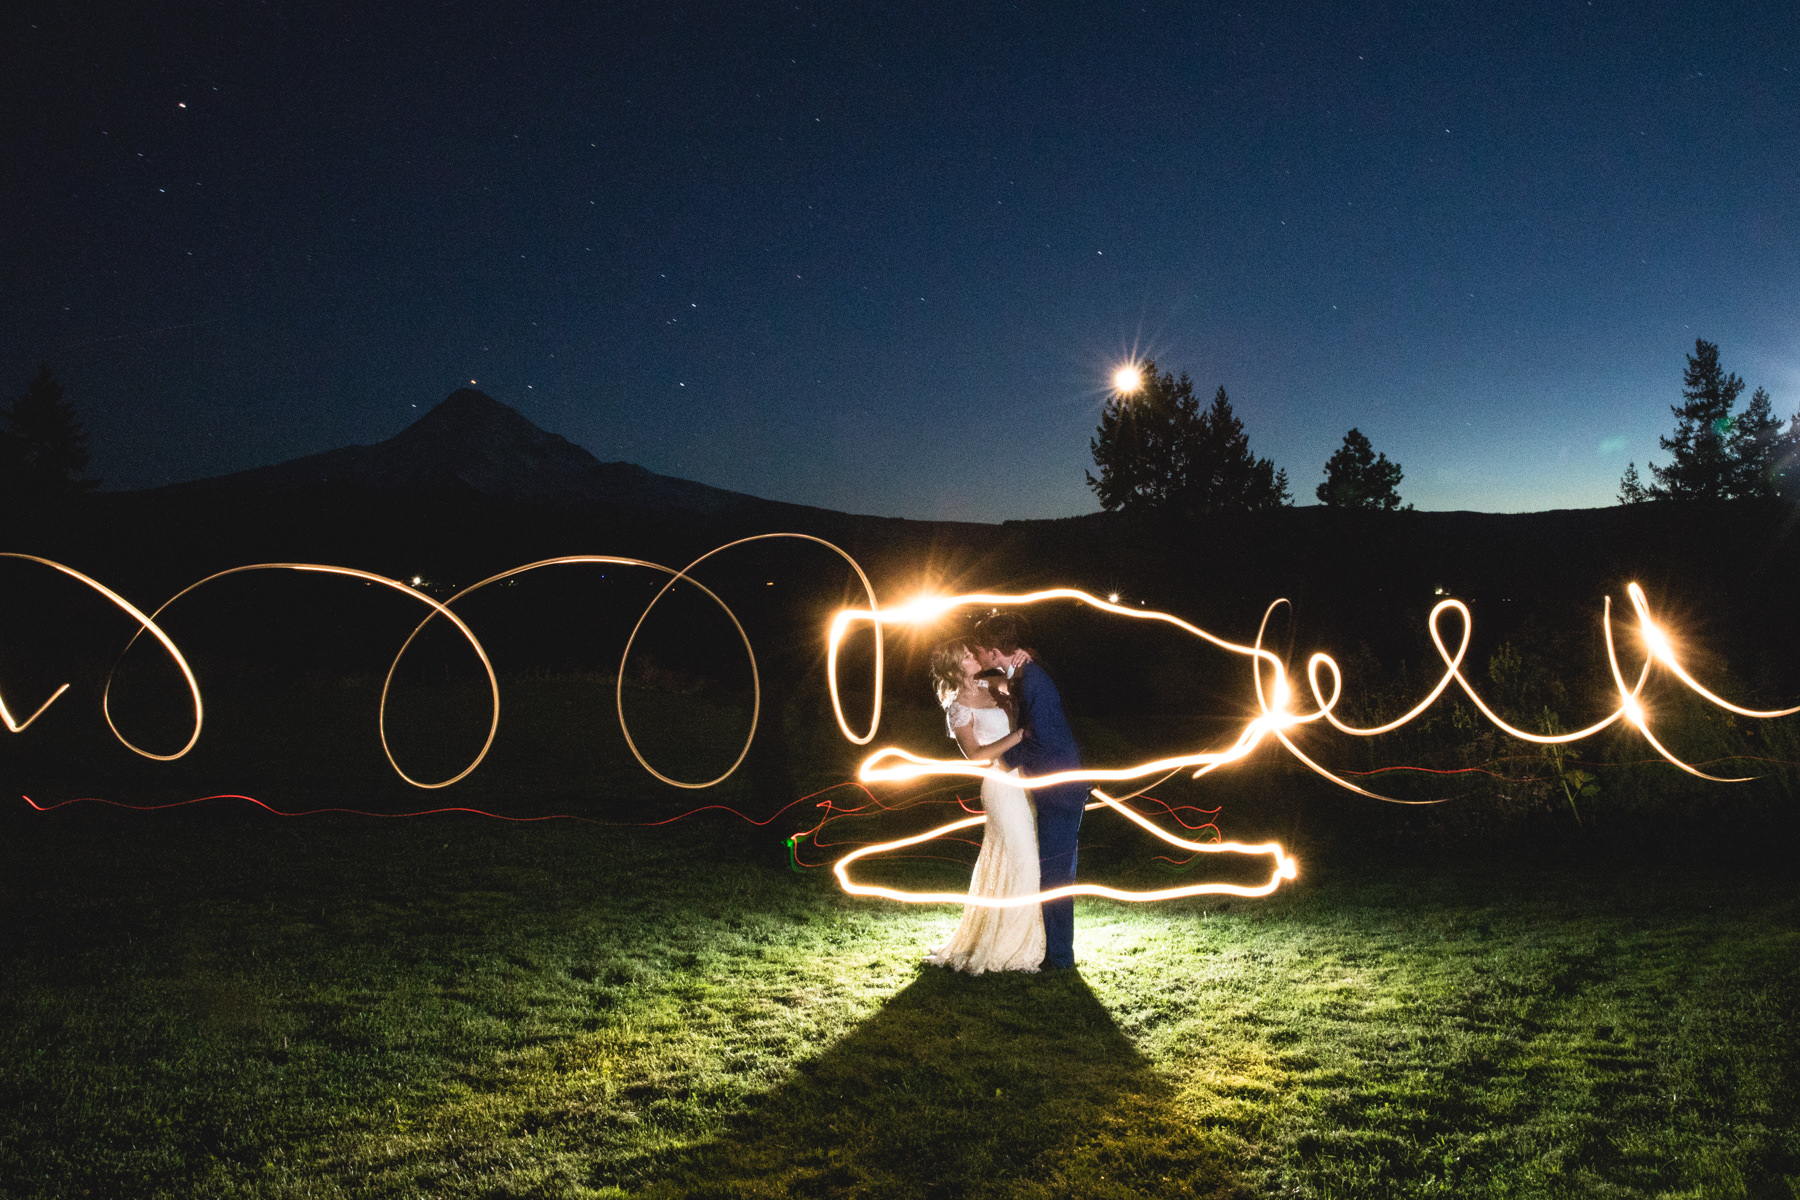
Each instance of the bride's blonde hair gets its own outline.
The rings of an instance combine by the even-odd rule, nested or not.
[[[971,644],[964,638],[952,638],[938,645],[932,651],[929,664],[930,680],[941,705],[947,706],[961,692],[965,679],[962,663],[963,658],[972,652]]]

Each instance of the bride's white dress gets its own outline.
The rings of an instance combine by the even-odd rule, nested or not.
[[[998,898],[1033,895],[1039,890],[1039,859],[1035,814],[1028,793],[1022,788],[987,777],[982,781],[981,798],[986,817],[982,846],[973,870],[969,895]],[[1037,971],[1045,954],[1045,938],[1040,905],[1033,903],[1010,907],[967,905],[951,939],[926,957],[926,963],[953,967],[973,974],[1005,970]],[[1000,707],[972,709],[952,701],[945,709],[952,730],[973,721],[976,740],[984,745],[1005,737],[1009,730],[1007,715]]]

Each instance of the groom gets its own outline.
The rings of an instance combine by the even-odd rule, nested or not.
[[[1031,778],[1080,768],[1080,752],[1069,727],[1057,686],[1029,652],[1030,626],[1022,615],[1001,611],[978,623],[971,638],[976,657],[982,668],[1003,670],[1011,682],[1009,689],[1016,702],[1016,726],[1025,732],[1022,741],[1002,756],[1002,764]],[[1090,790],[1084,782],[1033,788],[1040,859],[1040,888],[1046,891],[1071,884],[1075,881],[1078,833]],[[1073,968],[1073,897],[1067,896],[1041,904],[1047,948],[1044,969]]]

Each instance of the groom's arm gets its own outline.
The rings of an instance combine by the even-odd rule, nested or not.
[[[1026,776],[1049,774],[1073,768],[1080,763],[1080,753],[1070,728],[1059,691],[1053,679],[1035,666],[1026,680],[1020,698],[1018,723],[1024,734],[1024,739],[1005,761],[1006,767],[1018,766]]]

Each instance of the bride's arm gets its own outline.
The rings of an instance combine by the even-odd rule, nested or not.
[[[985,745],[978,743],[974,728],[974,721],[953,729],[955,738],[962,751],[969,760],[979,762],[993,762],[1003,753],[1018,745],[1023,735],[1022,730],[1014,730],[1003,737]]]

